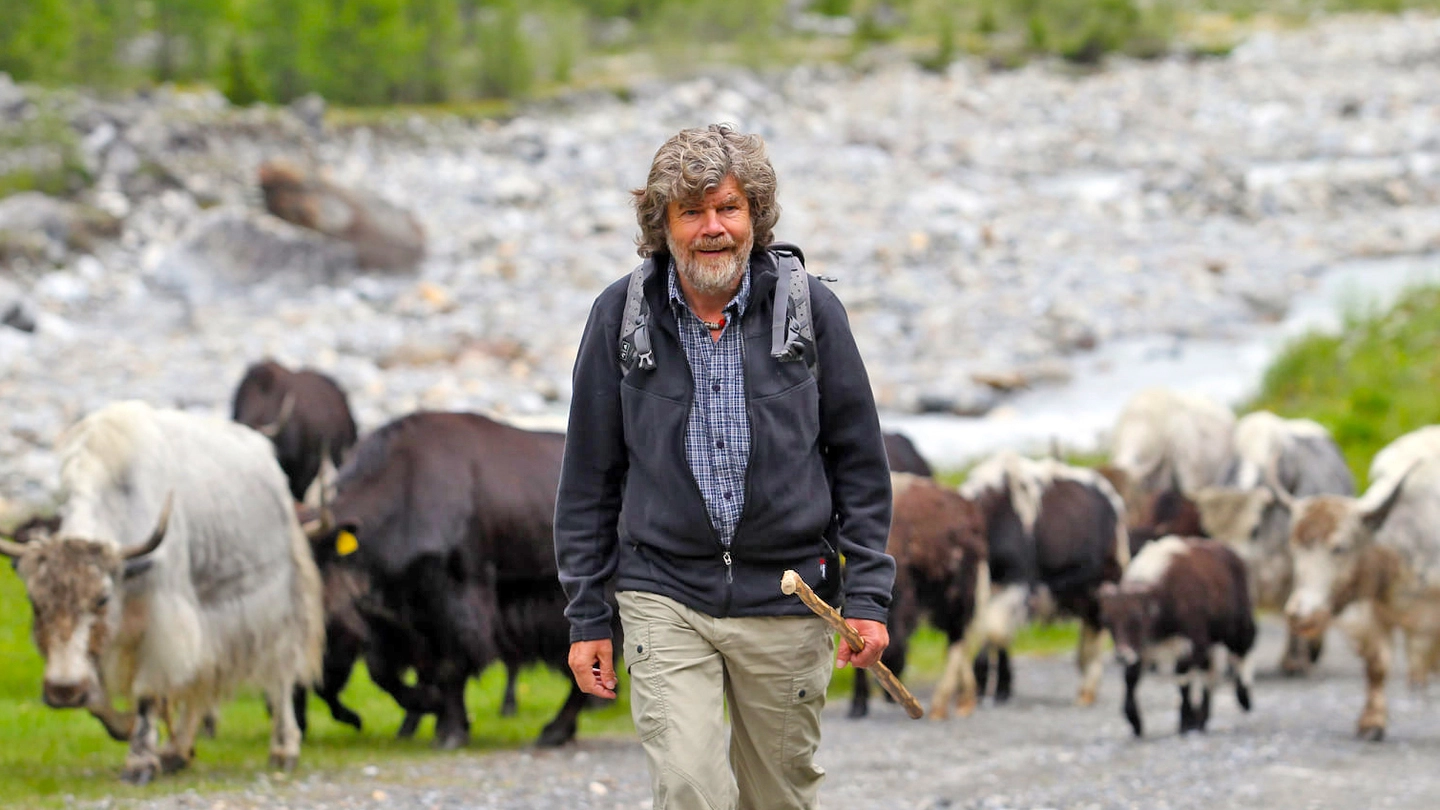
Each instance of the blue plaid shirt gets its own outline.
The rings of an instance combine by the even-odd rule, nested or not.
[[[750,275],[747,268],[737,293],[725,307],[725,324],[718,341],[712,340],[710,332],[689,307],[680,288],[673,260],[669,269],[669,299],[678,322],[680,339],[693,375],[694,394],[686,431],[686,458],[703,497],[713,525],[725,547],[730,546],[744,506],[744,490],[751,440],[745,396],[741,321],[750,295]]]

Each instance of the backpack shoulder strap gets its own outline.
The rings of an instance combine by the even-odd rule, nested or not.
[[[647,371],[655,369],[655,359],[649,335],[649,305],[644,295],[644,285],[653,273],[654,262],[648,259],[633,269],[629,278],[625,304],[620,325],[619,344],[619,362],[622,368],[622,376],[637,367]]]
[[[817,381],[820,373],[810,301],[809,282],[805,268],[803,253],[796,245],[777,241],[768,247],[776,255],[778,275],[773,306],[772,337],[771,356],[782,362],[803,360]]]

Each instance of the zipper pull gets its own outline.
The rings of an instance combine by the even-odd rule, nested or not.
[[[732,566],[733,562],[730,552],[727,550],[722,553],[722,559],[726,567],[726,580],[727,584],[733,583],[733,570]]]

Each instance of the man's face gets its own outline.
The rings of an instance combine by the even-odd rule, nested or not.
[[[727,177],[719,186],[707,192],[702,199],[682,202],[670,201],[667,211],[667,243],[680,275],[697,292],[704,294],[722,294],[732,292],[739,283],[753,245],[753,232],[748,200],[734,177]]]

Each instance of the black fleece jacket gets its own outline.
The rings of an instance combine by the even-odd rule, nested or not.
[[[791,567],[820,592],[833,591],[838,573],[834,545],[845,557],[843,615],[885,622],[896,569],[886,549],[891,509],[890,477],[872,391],[841,302],[827,287],[808,276],[818,352],[818,381],[803,362],[781,362],[770,357],[776,259],[762,248],[751,254],[751,297],[742,320],[747,411],[752,435],[743,511],[727,559],[687,460],[684,442],[694,383],[667,297],[666,272],[652,272],[645,288],[656,368],[623,374],[618,358],[619,329],[629,276],[614,282],[597,298],[585,327],[574,368],[573,393],[555,519],[555,547],[573,641],[610,638],[610,609],[603,595],[612,576],[616,589],[659,593],[712,617],[809,615],[803,602],[780,592],[781,573]],[[655,256],[656,268],[667,268],[668,256]]]

